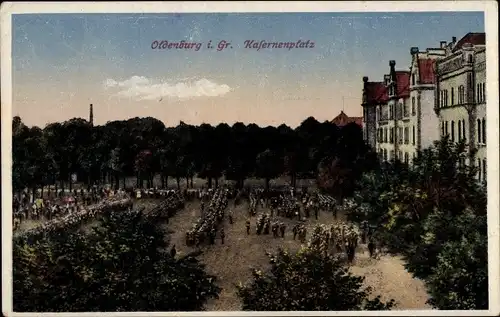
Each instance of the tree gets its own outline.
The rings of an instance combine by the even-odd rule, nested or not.
[[[257,154],[256,161],[256,176],[260,177],[265,179],[266,189],[268,189],[270,180],[280,175],[281,174],[282,164],[280,158],[277,153],[269,149]]]
[[[18,239],[14,245],[14,264],[13,268],[14,294],[14,310],[19,311],[58,312],[105,311],[184,311],[202,310],[207,299],[217,297],[220,290],[215,284],[216,278],[206,273],[202,264],[191,254],[175,259],[166,251],[169,245],[165,241],[165,233],[157,222],[136,211],[106,212],[98,226],[93,227],[89,233],[70,231],[49,235],[33,244]]]
[[[443,138],[432,146],[422,151],[410,168],[396,162],[381,167],[363,176],[356,186],[356,192],[353,198],[356,206],[347,210],[347,215],[350,220],[358,221],[367,220],[377,228],[375,234],[379,242],[391,252],[404,255],[406,269],[415,276],[425,281],[431,297],[429,303],[439,309],[488,309],[487,251],[486,193],[483,187],[474,181],[477,170],[475,166],[463,164],[469,154],[463,141],[454,144],[447,138]]]
[[[305,248],[296,253],[291,253],[280,248],[276,255],[270,255],[271,270],[264,272],[254,269],[250,284],[237,286],[237,292],[243,303],[243,310],[258,311],[320,311],[365,310],[387,310],[394,306],[394,301],[383,303],[378,296],[373,299],[369,299],[371,288],[363,289],[363,277],[353,276],[345,265],[337,258],[329,255],[325,255],[312,249]]]
[[[446,310],[488,309],[488,290],[487,233],[487,220],[485,215],[479,215],[469,207],[465,212],[454,220],[455,231],[461,232],[460,237],[446,241],[440,248],[436,263],[427,282],[428,287],[431,298],[429,302],[436,308]],[[428,240],[432,240],[433,236],[428,236]]]

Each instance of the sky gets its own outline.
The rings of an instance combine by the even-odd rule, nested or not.
[[[411,59],[410,48],[438,47],[440,41],[450,41],[454,35],[458,40],[468,32],[484,32],[484,12],[419,12],[414,13],[258,13],[104,14],[34,14],[12,15],[12,36],[13,116],[19,115],[25,124],[42,127],[51,122],[68,120],[74,117],[88,118],[89,104],[94,104],[94,124],[104,124],[109,121],[151,116],[163,121],[168,126],[175,126],[181,121],[194,125],[243,122],[277,126],[283,123],[295,127],[310,115],[320,121],[331,120],[343,110],[348,116],[361,116],[362,77],[367,76],[373,81],[380,81],[389,69],[389,60],[395,60],[397,69],[408,71]],[[260,41],[296,43],[300,40],[299,48],[254,48]],[[194,45],[191,49],[161,48],[163,40],[172,43],[202,43],[198,51]],[[218,51],[217,46],[222,41],[230,42],[226,48]]]

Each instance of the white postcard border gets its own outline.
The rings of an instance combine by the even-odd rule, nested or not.
[[[499,194],[499,150],[498,63],[498,6],[496,1],[381,1],[315,2],[300,1],[294,2],[248,2],[244,1],[234,2],[178,2],[37,2],[1,3],[1,112],[2,124],[1,128],[2,176],[2,297],[11,299],[2,301],[2,312],[8,316],[46,316],[50,315],[65,316],[157,316],[334,316],[377,316],[381,315],[400,316],[412,315],[417,316],[473,316],[498,315],[500,311],[500,279]],[[489,311],[461,311],[411,310],[372,312],[229,312],[174,312],[104,313],[12,313],[12,189],[11,177],[12,125],[12,62],[11,58],[12,44],[12,18],[12,14],[45,13],[165,13],[254,12],[258,13],[271,12],[443,12],[446,11],[485,11],[487,71],[487,111],[488,121],[487,134],[488,143],[487,152],[488,213]]]

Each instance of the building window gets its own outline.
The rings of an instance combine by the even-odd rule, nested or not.
[[[451,121],[451,139],[453,143],[455,140],[455,122],[453,121]]]
[[[395,118],[394,117],[394,106],[392,105],[390,105],[389,112],[390,110],[389,117],[391,119]]]
[[[448,121],[446,121],[445,124],[445,135],[448,135],[449,134],[448,125]]]
[[[451,88],[451,105],[453,106],[455,104],[454,93],[454,88]]]
[[[409,153],[407,152],[405,152],[404,157],[405,164],[409,164]]]
[[[416,113],[415,101],[415,97],[412,97],[412,106],[411,104],[412,110],[412,115],[414,116]]]
[[[394,128],[391,128],[390,131],[390,143],[393,144],[394,142]]]
[[[468,61],[469,63],[473,63],[473,56],[471,55],[468,56]]]
[[[387,143],[388,141],[387,128],[384,128],[384,143]]]
[[[399,142],[397,143],[402,144],[403,144],[403,128],[401,127],[397,130],[399,130],[398,133],[398,140]]]
[[[458,102],[459,104],[463,104],[464,103],[465,95],[465,91],[464,86],[459,86],[458,91]]]
[[[391,160],[395,160],[395,151],[393,150],[391,150],[389,159]]]
[[[486,177],[487,172],[486,165],[486,159],[483,159],[483,163],[482,167],[483,173],[483,182],[486,182],[487,178],[486,180],[487,175]]]
[[[482,135],[481,120],[479,119],[477,119],[477,140],[478,144],[481,144],[482,142]]]
[[[405,144],[409,144],[409,129],[410,128],[406,127],[405,126],[404,131]]]
[[[483,96],[485,103],[486,101],[486,86],[484,82],[482,85]]]
[[[403,154],[401,150],[399,150],[398,153],[398,160],[402,161],[403,159]]]
[[[481,159],[477,159],[478,165],[478,180],[481,181],[481,170],[482,172],[481,165]]]
[[[485,144],[486,144],[486,122],[484,117],[482,120],[482,143]]]
[[[412,126],[412,143],[414,146],[416,142],[415,139],[416,141],[415,132],[415,126]]]
[[[412,85],[415,85],[415,75],[413,72],[412,77]]]
[[[445,134],[445,126],[444,122],[441,122],[441,136],[444,136]]]
[[[384,149],[383,151],[384,161],[387,161],[387,149]]]
[[[458,141],[460,142],[462,138],[462,122],[460,119],[458,122]]]
[[[397,119],[401,119],[403,115],[403,105],[404,104],[400,103],[398,105],[398,110]]]
[[[482,87],[481,83],[477,84],[476,85],[476,90],[477,98],[477,102],[479,103],[483,101],[483,97],[482,92],[484,91],[480,88]]]
[[[466,128],[465,121],[463,118],[462,123],[462,131],[463,135],[462,137],[465,141],[466,139]]]

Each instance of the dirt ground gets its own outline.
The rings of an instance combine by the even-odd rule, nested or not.
[[[241,304],[236,295],[234,286],[240,282],[244,283],[251,277],[250,268],[255,267],[267,268],[268,264],[268,259],[264,252],[276,250],[280,246],[293,250],[300,248],[300,242],[294,239],[291,230],[295,221],[284,218],[279,219],[287,224],[287,231],[284,238],[274,238],[270,235],[256,235],[255,230],[255,217],[251,218],[251,233],[247,237],[245,223],[248,213],[247,203],[234,208],[231,202],[228,208],[233,208],[234,221],[232,225],[225,219],[224,228],[226,235],[224,246],[218,238],[215,246],[202,246],[203,253],[200,259],[206,264],[208,272],[218,277],[218,283],[222,290],[219,299],[210,301],[207,306],[208,311],[236,311],[241,310]],[[381,295],[383,300],[395,299],[398,310],[431,309],[425,302],[428,298],[424,283],[414,278],[404,269],[402,259],[384,254],[380,259],[370,259],[365,245],[360,245],[356,255],[356,262],[351,269],[354,274],[364,276],[366,285],[372,287],[375,291],[373,295]],[[173,233],[171,238],[173,243],[180,254],[195,250],[185,246],[185,233],[199,216],[199,202],[192,202],[187,205],[185,210],[181,211],[171,219],[168,227]],[[308,220],[308,235],[314,225],[320,223],[327,224],[333,222],[333,216],[325,212],[321,212],[317,221],[313,217]],[[258,213],[262,212],[262,209],[258,209]]]

